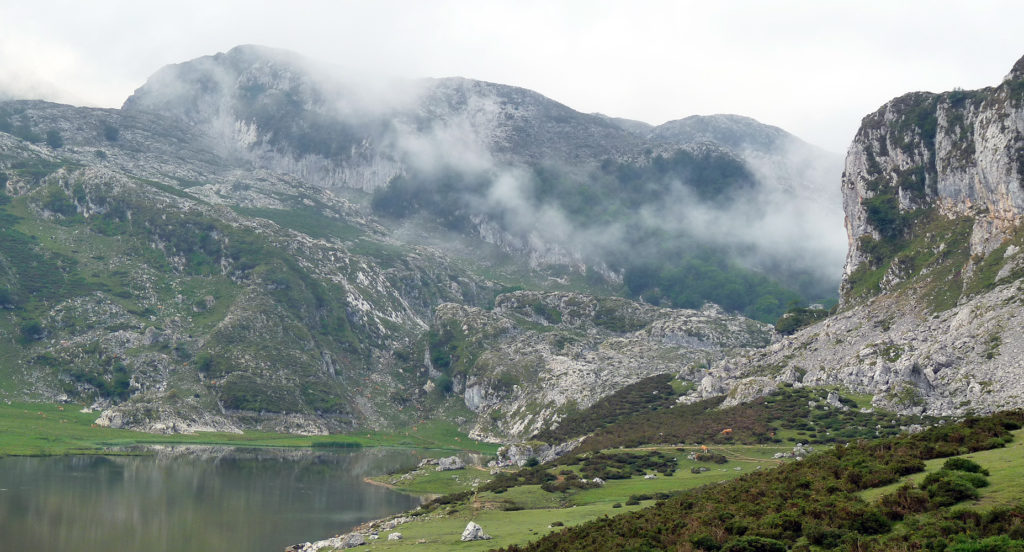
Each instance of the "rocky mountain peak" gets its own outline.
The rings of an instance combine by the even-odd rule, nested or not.
[[[1010,72],[1004,79],[1003,82],[1011,81],[1015,80],[1017,81],[1024,80],[1024,56],[1015,63]]]
[[[849,151],[842,183],[849,246],[843,287],[846,299],[861,292],[867,279],[872,292],[885,291],[923,267],[908,267],[904,261],[912,253],[913,236],[929,224],[940,224],[937,214],[947,221],[968,217],[972,223],[968,241],[971,255],[981,259],[1009,238],[1021,221],[1024,208],[1024,88],[1020,80],[1007,79],[998,87],[972,91],[956,90],[940,94],[916,92],[892,100],[864,120]],[[1023,65],[1019,61],[1011,75]]]
[[[727,114],[706,115],[694,115],[665,123],[653,129],[650,134],[653,139],[683,144],[707,141],[721,144],[736,151],[752,150],[765,152],[778,150],[800,140],[782,129],[777,127],[761,123],[750,117]]]
[[[899,411],[943,416],[990,412],[1024,405],[1020,389],[1024,328],[1019,322],[1024,275],[1024,82],[1018,76],[1024,64],[1018,62],[1008,79],[994,87],[971,91],[957,90],[942,93],[914,92],[891,100],[864,119],[847,155],[842,190],[849,244],[839,312],[743,359],[727,359],[710,370],[696,393],[700,396],[729,393],[727,404],[741,402],[774,389],[779,384],[820,386],[835,385],[874,395],[874,406]]]

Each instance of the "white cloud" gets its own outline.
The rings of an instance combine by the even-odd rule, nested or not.
[[[410,77],[457,75],[528,87],[584,112],[596,111],[658,123],[692,114],[739,113],[782,127],[830,150],[843,152],[863,116],[890,98],[910,90],[995,85],[1024,50],[1019,31],[1024,5],[1018,2],[881,1],[827,2],[812,0],[718,2],[655,0],[629,2],[595,1],[354,1],[302,0],[286,3],[253,0],[153,2],[104,1],[85,3],[68,1],[0,2],[0,88],[60,101],[115,107],[160,66],[227,49],[240,43],[256,43],[289,49],[361,72]]]

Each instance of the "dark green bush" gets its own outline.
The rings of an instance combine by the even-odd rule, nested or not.
[[[941,470],[941,471],[930,474],[922,481],[921,486],[928,494],[932,504],[936,507],[947,507],[962,501],[976,499],[979,495],[973,482],[967,479],[960,473]]]
[[[59,131],[54,129],[51,129],[46,132],[46,136],[45,140],[48,146],[54,149],[62,148],[64,144],[63,137]]]
[[[701,535],[696,535],[690,539],[690,543],[698,550],[712,552],[720,550],[721,546],[712,536],[705,534]]]
[[[785,544],[777,540],[766,538],[751,536],[743,536],[728,542],[721,548],[721,552],[786,552],[787,548]]]
[[[22,343],[30,343],[42,339],[46,334],[45,329],[39,320],[30,319],[22,322],[19,326],[19,331]]]
[[[924,512],[929,508],[930,500],[928,493],[916,487],[909,482],[899,487],[896,492],[884,495],[879,499],[879,506],[888,518],[895,521],[901,520],[908,515]]]
[[[943,469],[947,470],[974,473],[979,473],[986,476],[989,475],[989,471],[975,462],[967,458],[959,457],[954,457],[946,460],[943,465]]]

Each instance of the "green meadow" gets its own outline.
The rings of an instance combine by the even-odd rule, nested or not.
[[[724,445],[712,447],[710,451],[726,456],[728,462],[721,464],[689,460],[689,453],[698,451],[698,447],[646,447],[634,449],[615,449],[616,453],[645,453],[656,451],[674,458],[679,466],[671,476],[656,474],[652,480],[637,475],[626,479],[608,479],[602,487],[587,489],[571,489],[565,492],[547,492],[538,485],[515,486],[500,492],[483,491],[472,493],[475,486],[483,486],[494,478],[489,471],[477,468],[439,472],[432,466],[413,472],[410,477],[394,474],[376,477],[372,480],[410,494],[439,495],[468,491],[472,494],[467,500],[453,503],[382,534],[379,539],[369,541],[371,549],[392,550],[413,546],[416,550],[441,551],[457,548],[468,551],[486,550],[535,540],[552,531],[576,525],[605,516],[612,516],[653,505],[657,499],[671,493],[732,480],[743,475],[779,465],[783,461],[770,458],[777,452],[791,450],[792,446],[772,445]],[[462,543],[459,538],[468,521],[478,522],[493,540]],[[578,467],[555,465],[548,469],[554,473],[564,470],[579,472]],[[386,541],[387,533],[402,532],[403,540]],[[708,470],[696,474],[691,469],[702,466]]]
[[[22,402],[0,403],[0,456],[35,456],[81,454],[140,454],[146,452],[140,447],[148,445],[191,444],[261,447],[334,448],[369,446],[378,446],[466,451],[488,454],[495,453],[498,446],[469,440],[454,424],[439,422],[421,423],[405,431],[371,432],[318,436],[306,436],[261,432],[232,433],[206,432],[167,435],[101,427],[95,425],[98,412],[81,412],[82,405],[61,405]]]

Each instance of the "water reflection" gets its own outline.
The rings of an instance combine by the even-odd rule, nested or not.
[[[420,456],[407,450],[371,449],[327,453],[200,447],[163,448],[153,457],[102,457],[10,458],[0,461],[0,547],[5,550],[74,550],[81,552],[120,550],[177,552],[203,550],[236,550],[280,552],[289,544],[330,536],[364,521],[415,507],[418,500],[361,481],[365,477],[413,466]]]

